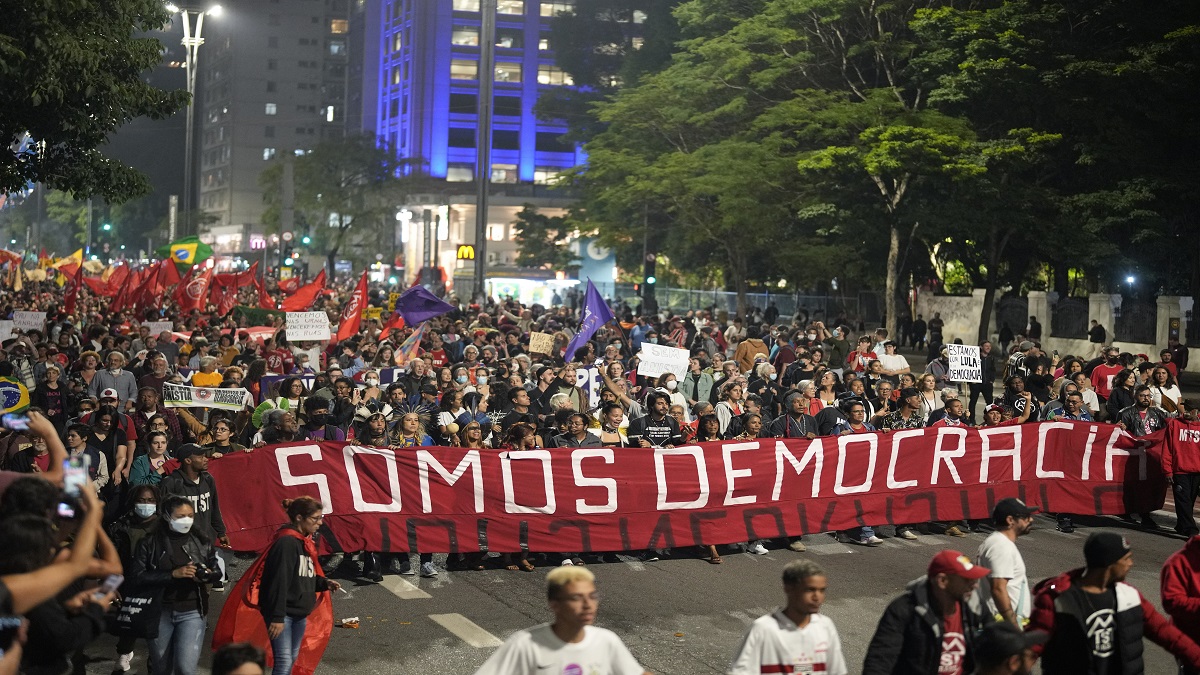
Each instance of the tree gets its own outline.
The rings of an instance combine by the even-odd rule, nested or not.
[[[278,232],[281,224],[283,189],[283,162],[293,162],[296,225],[313,237],[312,250],[325,250],[327,273],[331,279],[339,251],[349,243],[377,250],[381,241],[392,241],[395,210],[420,181],[419,177],[406,174],[411,162],[398,158],[394,150],[369,135],[358,135],[321,143],[306,155],[277,161],[259,176],[267,206],[263,216],[264,223]],[[375,258],[364,253],[358,257],[364,262]]]
[[[573,210],[564,215],[556,216],[548,216],[539,212],[536,206],[527,203],[518,214],[514,227],[515,234],[514,238],[519,250],[516,262],[518,266],[531,267],[548,267],[554,271],[573,272],[580,268],[579,258],[568,246],[571,239],[578,233],[580,226],[579,213]]]
[[[160,0],[80,0],[73,2],[29,2],[16,0],[3,3],[4,26],[0,30],[0,145],[18,147],[0,158],[0,192],[14,192],[36,182],[80,196],[98,195],[113,203],[146,193],[150,189],[146,177],[130,167],[105,157],[100,149],[111,133],[124,123],[143,115],[158,119],[168,116],[187,103],[187,92],[165,92],[152,87],[141,78],[144,72],[162,61],[162,45],[157,39],[132,37],[134,33],[160,28],[170,17]]]

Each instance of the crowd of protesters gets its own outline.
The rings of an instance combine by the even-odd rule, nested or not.
[[[602,327],[571,354],[564,353],[579,327],[582,298],[574,292],[553,307],[525,306],[508,298],[473,304],[450,297],[453,310],[430,320],[420,345],[402,354],[414,326],[393,327],[383,289],[372,289],[368,302],[382,314],[346,340],[290,341],[283,317],[265,312],[267,327],[253,325],[247,314],[155,309],[139,314],[107,311],[106,300],[83,291],[70,315],[56,286],[34,283],[22,292],[3,292],[4,311],[47,311],[44,327],[2,337],[0,375],[29,391],[28,429],[4,429],[0,441],[0,541],[21,543],[0,553],[0,614],[26,615],[29,631],[4,651],[5,667],[17,662],[22,672],[66,672],[68,658],[104,629],[115,591],[95,588],[110,575],[126,574],[122,595],[143,598],[153,610],[118,629],[117,670],[130,670],[136,638],[148,640],[150,673],[194,673],[206,631],[209,591],[222,591],[234,564],[209,461],[273,444],[319,438],[397,449],[436,445],[502,449],[553,447],[664,447],[721,439],[802,438],[938,426],[990,426],[1062,419],[1111,421],[1138,437],[1162,427],[1170,415],[1196,421],[1197,407],[1182,397],[1176,379],[1187,364],[1187,349],[1174,343],[1155,361],[1104,345],[1090,358],[1044,353],[1034,336],[1013,336],[1010,353],[982,344],[984,383],[951,382],[939,317],[905,325],[902,339],[929,349],[924,363],[909,363],[883,328],[870,331],[851,319],[781,321],[774,307],[731,318],[710,309],[641,316],[625,305],[614,306],[617,321]],[[339,587],[325,578],[310,537],[320,529],[321,504],[305,497],[286,503],[286,525],[262,560],[262,613],[278,673],[288,673],[317,596]],[[902,608],[888,608],[888,638],[872,641],[869,672],[918,672],[948,646],[923,643],[928,627],[909,615],[950,612],[976,572],[942,555]],[[416,571],[406,554],[343,552],[323,562],[342,573],[381,582],[385,573],[438,575],[431,552],[421,552]],[[537,562],[573,567],[603,559],[602,554],[544,553],[453,557],[450,566],[480,570],[490,564],[532,572]],[[247,390],[242,410],[164,406],[166,383]],[[638,355],[644,343],[689,350],[686,374],[638,375]],[[1176,500],[1189,506],[1176,529],[1189,536],[1199,533],[1189,513],[1200,483],[1194,458],[1175,458]],[[1069,583],[1118,588],[1111,545],[1102,571],[1090,567]],[[64,460],[83,468],[87,480],[77,495],[62,493]],[[334,324],[351,289],[343,286],[316,300]],[[974,520],[921,529],[953,537],[989,526]],[[785,574],[785,590],[802,583],[813,607],[810,579],[824,574],[808,569]],[[867,547],[883,542],[873,527],[860,527],[839,536]],[[760,554],[777,545],[804,552],[802,537],[786,542],[745,542],[743,549]],[[600,391],[584,390],[576,372],[596,367]],[[530,350],[533,332],[553,337],[547,354]],[[964,613],[954,625],[966,636],[979,627]],[[707,545],[699,555],[720,564],[720,549]],[[1039,607],[1032,617],[1046,625],[1055,609]],[[151,321],[172,321],[173,329],[150,334]],[[788,630],[804,626],[791,615],[775,622]],[[915,540],[918,528],[901,525],[895,535]],[[1059,514],[1059,529],[1073,530],[1069,515]],[[1142,526],[1158,527],[1149,514],[1140,514]],[[235,652],[254,665],[254,650]],[[1200,663],[1176,645],[1191,668]],[[656,559],[662,551],[641,551],[642,559]]]

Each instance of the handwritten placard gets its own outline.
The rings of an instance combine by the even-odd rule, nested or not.
[[[982,365],[980,347],[955,344],[946,344],[948,359],[948,380],[952,382],[967,382],[982,383]]]
[[[688,350],[659,345],[644,343],[638,355],[639,359],[637,374],[649,377],[657,377],[665,373],[674,373],[679,380],[685,376],[688,366],[690,355]]]
[[[35,330],[40,332],[44,330],[45,326],[46,316],[46,312],[15,311],[13,314],[13,327],[20,330],[25,331]]]
[[[173,331],[173,323],[169,321],[158,321],[154,322],[148,322],[145,324],[148,328],[150,332],[150,335],[157,337],[164,331],[171,332]]]
[[[540,332],[531,332],[529,340],[529,349],[530,353],[550,354],[553,349],[554,339],[552,334]]]
[[[323,312],[287,312],[287,336],[290,341],[323,340],[329,340],[331,336],[328,316]]]

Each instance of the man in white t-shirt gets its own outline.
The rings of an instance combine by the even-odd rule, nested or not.
[[[992,512],[993,523],[996,529],[979,547],[976,563],[991,570],[989,577],[978,585],[977,595],[980,611],[995,616],[1000,620],[1009,621],[1019,628],[1024,628],[1032,610],[1032,595],[1024,561],[1016,545],[1017,538],[1028,533],[1032,526],[1033,516],[1039,509],[1025,504],[1017,498],[1006,498],[996,504]]]
[[[787,602],[785,607],[755,620],[746,634],[727,670],[727,675],[758,675],[762,673],[808,673],[821,672],[830,675],[846,675],[848,671],[837,630],[831,619],[819,613],[825,598],[827,583],[826,574],[818,564],[809,560],[794,560],[784,567],[782,576]]]
[[[911,368],[905,357],[897,353],[895,342],[889,340],[883,343],[883,352],[877,352],[877,357],[882,367],[884,376],[894,384],[898,383],[900,374],[911,373]]]
[[[593,575],[588,569],[576,566],[557,567],[546,576],[549,606],[555,617],[553,622],[518,631],[509,637],[501,647],[476,671],[476,675],[651,675],[635,659],[617,635],[605,629],[593,626],[599,602]]]

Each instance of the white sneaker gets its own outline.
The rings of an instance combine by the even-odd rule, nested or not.
[[[128,672],[131,668],[131,664],[133,656],[133,652],[118,654],[116,670],[123,672]]]
[[[438,572],[431,561],[420,564],[420,576],[428,578],[437,576]]]
[[[876,536],[872,536],[870,537],[861,539],[856,542],[861,545],[868,546],[872,547],[881,545],[884,541]]]
[[[899,537],[908,540],[916,540],[918,537],[916,533],[909,529],[907,529],[897,534]]]
[[[761,541],[754,541],[748,548],[748,552],[752,553],[756,555],[764,555],[768,553],[768,551],[762,543]]]

